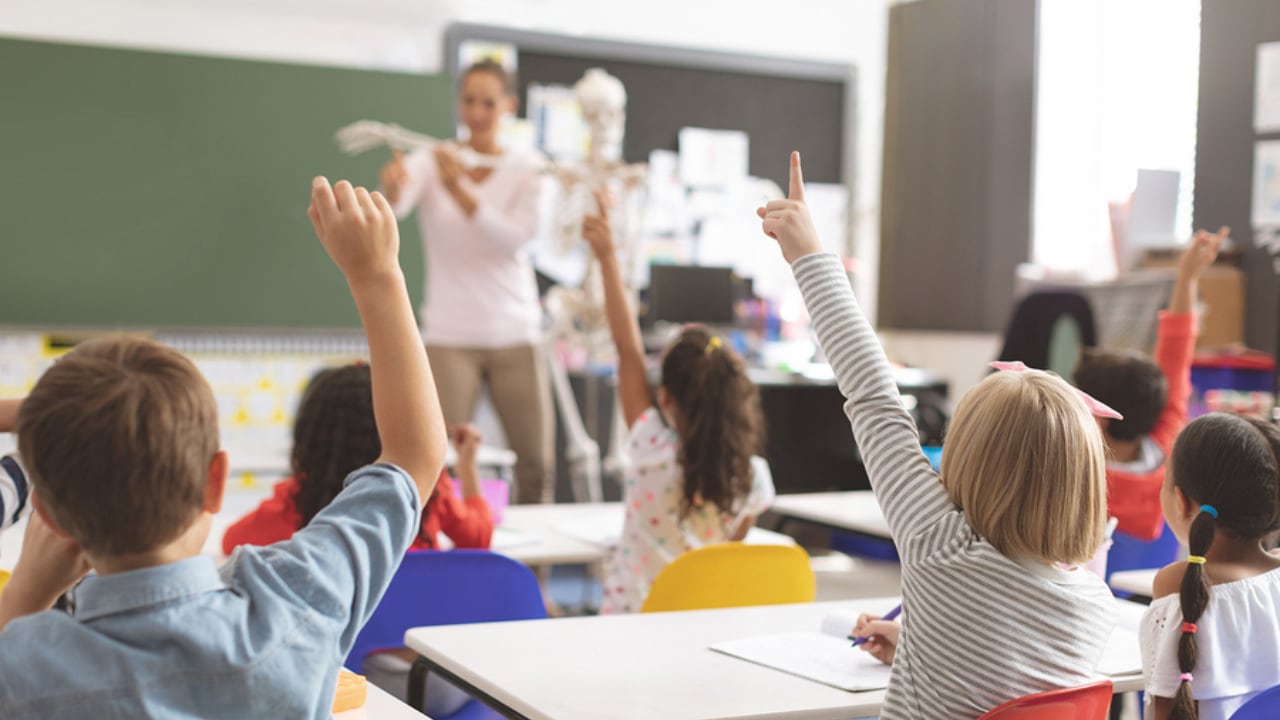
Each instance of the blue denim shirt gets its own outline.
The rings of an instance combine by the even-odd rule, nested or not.
[[[0,634],[0,719],[26,718],[330,718],[337,673],[359,630],[376,606],[417,530],[419,507],[417,487],[403,470],[390,465],[364,467],[347,478],[345,490],[290,540],[259,548],[240,547],[219,571],[211,557],[199,556],[166,565],[84,580],[73,594],[73,612],[48,611],[14,621]]]

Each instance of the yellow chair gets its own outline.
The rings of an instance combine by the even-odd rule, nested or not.
[[[681,555],[661,571],[650,588],[640,612],[658,612],[810,602],[816,597],[816,581],[806,552],[798,546],[784,545],[761,545],[733,542],[707,546]]]

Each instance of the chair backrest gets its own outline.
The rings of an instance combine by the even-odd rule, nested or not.
[[[1005,703],[981,716],[978,720],[1107,720],[1113,695],[1113,684],[1109,679],[1078,687],[1061,689],[1034,694]]]
[[[541,619],[547,617],[538,580],[529,568],[510,558],[486,550],[467,550],[437,551],[423,550],[407,552],[378,606],[358,635],[345,663],[347,668],[360,673],[365,655],[375,650],[403,647],[404,633],[411,627],[481,622]]]
[[[1097,341],[1093,312],[1087,299],[1080,292],[1063,290],[1059,291],[1037,291],[1023,297],[1016,307],[1006,331],[999,359],[1006,361],[1020,361],[1033,368],[1053,371],[1070,378],[1080,347],[1094,347]],[[1064,318],[1070,318],[1070,326],[1059,323]],[[1065,344],[1072,347],[1055,347],[1055,343],[1059,345]]]
[[[1120,531],[1116,531],[1112,537],[1112,545],[1108,552],[1106,573],[1108,578],[1115,572],[1131,570],[1162,568],[1176,560],[1180,552],[1180,542],[1166,523],[1159,537],[1151,541],[1144,541]]]
[[[1231,716],[1230,720],[1272,720],[1280,716],[1280,686],[1275,686],[1260,693],[1244,704]]]
[[[653,583],[640,612],[656,612],[808,602],[814,601],[816,594],[816,582],[807,553],[796,545],[759,545],[735,542],[711,545],[685,553],[662,570]]]

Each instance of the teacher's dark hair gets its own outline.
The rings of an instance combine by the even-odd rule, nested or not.
[[[459,75],[459,87],[471,74],[480,73],[489,74],[499,79],[502,83],[505,95],[512,97],[517,95],[518,89],[518,82],[515,74],[507,71],[501,64],[492,59],[485,58],[470,65]]]

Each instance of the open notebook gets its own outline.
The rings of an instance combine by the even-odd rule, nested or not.
[[[798,632],[759,636],[711,645],[712,650],[847,691],[858,691],[882,689],[888,686],[890,668],[863,651],[852,646],[848,636],[857,620],[857,613],[831,613],[824,618],[819,632]]]
[[[857,612],[830,613],[824,618],[819,632],[798,632],[759,636],[711,645],[711,650],[847,691],[865,691],[887,688],[891,669],[862,650],[852,647],[848,635],[856,622]],[[1130,675],[1141,671],[1141,658],[1138,637],[1134,631],[1122,627],[1115,630],[1103,652],[1096,672],[1104,676]]]

